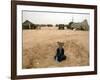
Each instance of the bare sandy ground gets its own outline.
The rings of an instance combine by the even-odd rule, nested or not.
[[[80,31],[64,30],[50,30],[46,29],[48,30],[23,30],[23,56],[22,60],[23,62],[22,67],[25,68],[38,68],[55,67],[62,67],[79,66],[88,66],[89,64],[89,55],[88,40],[88,36],[89,38],[88,33],[89,35],[88,31]],[[67,59],[59,63],[58,62],[54,60],[54,55],[55,57],[57,46],[58,48],[57,42],[60,41],[64,42],[64,46],[65,54],[67,57]]]

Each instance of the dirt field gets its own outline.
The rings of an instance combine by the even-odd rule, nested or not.
[[[88,39],[88,31],[80,31],[64,30],[50,30],[46,29],[48,30],[23,30],[23,60],[22,60],[23,62],[22,67],[25,68],[38,68],[55,67],[60,67],[77,66],[84,66],[89,65],[89,56]],[[54,60],[54,55],[55,57],[57,46],[58,48],[57,42],[60,41],[64,42],[64,46],[65,54],[67,57],[67,59],[59,63],[58,62]]]

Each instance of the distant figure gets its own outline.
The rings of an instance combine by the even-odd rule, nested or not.
[[[56,61],[60,62],[66,59],[66,56],[64,54],[64,47],[63,49],[64,43],[60,42],[57,42],[59,46],[56,51],[56,55],[54,57]]]

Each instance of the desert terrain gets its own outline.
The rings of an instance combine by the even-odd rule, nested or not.
[[[22,50],[23,52],[22,57],[23,55],[22,62],[23,62],[22,67],[23,69],[34,68],[40,68],[57,67],[62,67],[79,66],[88,66],[89,64],[89,49],[88,45],[89,45],[88,43],[89,39],[87,38],[89,38],[88,34],[89,36],[89,31],[84,31],[78,30],[80,31],[66,30],[49,29],[43,29],[39,30],[23,30],[23,34],[22,32],[23,38],[23,50]],[[58,61],[54,60],[54,57],[56,53],[56,49],[58,48],[58,44],[56,43],[59,41],[64,42],[64,48],[65,54],[67,58],[67,59],[61,62],[56,62]]]

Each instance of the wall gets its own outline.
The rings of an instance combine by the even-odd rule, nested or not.
[[[10,68],[11,62],[10,64],[11,60],[10,61],[11,57],[11,48],[10,50],[11,45],[9,44],[11,44],[10,39],[11,41],[11,28],[10,30],[11,24],[11,11],[9,10],[11,10],[10,6],[11,8],[10,4],[10,0],[0,0],[0,80],[10,80]],[[100,23],[99,25],[100,20],[99,15],[100,17],[99,13],[100,15],[100,1],[98,0],[32,0],[34,1],[38,1],[53,2],[66,3],[81,4],[87,4],[94,5],[92,4],[98,5],[98,42],[99,40],[98,45],[98,50],[99,48],[100,46],[100,35],[99,37],[100,31]],[[53,78],[49,78],[35,79],[31,79],[34,80],[100,80],[100,68],[98,68],[98,75],[95,75],[81,76],[65,77]],[[100,58],[99,58],[100,56],[100,51],[99,49],[98,51],[98,67],[100,67],[100,62],[99,64]]]

